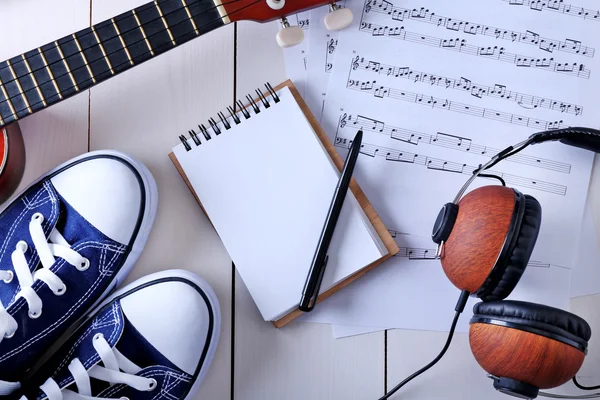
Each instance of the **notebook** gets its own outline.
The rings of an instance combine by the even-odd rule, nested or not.
[[[245,106],[238,101],[238,112],[229,106],[229,116],[219,112],[218,118],[209,120],[208,128],[201,124],[198,132],[192,130],[189,137],[180,136],[181,144],[175,147],[170,157],[218,233],[264,319],[282,327],[301,314],[297,307],[339,175],[343,161],[318,125],[293,85],[289,81],[273,89],[269,84],[264,91],[257,90],[258,98]],[[344,204],[328,253],[329,260],[317,301],[321,301],[397,252],[396,244],[357,184],[353,182]]]

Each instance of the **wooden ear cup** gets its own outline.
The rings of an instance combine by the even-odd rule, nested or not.
[[[582,365],[585,357],[584,351],[565,343],[533,333],[507,327],[482,323],[475,323],[470,326],[469,338],[471,350],[477,361],[484,370],[495,377],[504,378],[504,384],[499,385],[495,382],[496,389],[516,397],[533,398],[537,396],[537,389],[547,389],[559,386],[567,382],[578,372]]]
[[[507,300],[501,301],[477,303],[472,310],[474,314],[470,322],[469,340],[473,355],[482,368],[494,377],[494,387],[500,391],[518,397],[531,399],[537,396],[539,389],[547,389],[559,386],[570,380],[582,366],[592,332],[588,323],[578,316],[563,310],[540,304],[519,301]]]
[[[443,246],[441,256],[441,263],[445,273],[449,279],[457,288],[474,293],[483,285],[494,267],[507,238],[515,210],[517,193],[511,188],[500,186],[486,186],[474,190],[466,195],[459,203],[459,208],[456,222],[448,239]]]

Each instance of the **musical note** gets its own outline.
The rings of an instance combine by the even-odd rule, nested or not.
[[[519,55],[508,52],[502,47],[493,46],[491,47],[481,47],[473,45],[469,45],[465,39],[452,39],[448,40],[406,31],[403,27],[394,27],[382,26],[370,23],[362,22],[359,29],[362,32],[367,32],[376,37],[389,36],[397,39],[458,52],[514,64],[518,67],[527,67],[544,69],[553,72],[567,74],[585,79],[589,79],[590,75],[590,70],[585,68],[584,64],[576,63],[558,63],[552,58],[538,58]]]
[[[360,152],[372,158],[381,157],[388,161],[411,164],[425,167],[431,171],[463,174],[471,176],[477,167],[445,160],[434,158],[421,154],[412,153],[401,150],[385,147],[363,142],[361,146]],[[493,170],[491,169],[489,173],[502,177],[508,186],[517,186],[524,187],[562,196],[566,196],[567,187],[563,185],[505,173]],[[336,137],[335,144],[336,147],[345,148],[350,148],[352,141],[341,142]]]
[[[585,20],[600,21],[600,10],[593,10],[571,5],[564,4],[562,0],[548,0],[544,1],[536,0],[502,0],[507,3],[508,1],[509,5],[528,6],[532,10],[538,11],[547,10],[581,18]]]
[[[523,32],[519,32],[485,25],[477,23],[459,20],[453,18],[441,16],[423,7],[412,10],[400,7],[397,7],[390,3],[379,0],[373,0],[369,2],[369,11],[389,15],[392,20],[401,22],[407,19],[435,25],[439,27],[443,27],[450,31],[461,32],[471,35],[479,35],[490,36],[500,40],[507,40],[536,46],[543,50],[550,52],[557,51],[566,52],[590,57],[594,57],[595,53],[595,49],[587,46],[581,46],[581,41],[578,46],[572,46],[570,38],[563,41],[542,37],[538,34],[529,30]]]
[[[515,102],[522,107],[528,109],[544,108],[562,113],[566,113],[573,114],[577,116],[581,115],[583,111],[583,107],[565,102],[507,90],[506,86],[498,84],[490,86],[474,83],[469,79],[462,77],[458,79],[434,75],[430,73],[412,70],[408,67],[399,67],[383,64],[357,56],[358,61],[353,66],[353,70],[360,69],[398,78],[402,78],[409,79],[415,83],[420,82],[456,90],[467,91],[474,97],[481,98],[484,96],[492,97]]]
[[[484,108],[455,102],[451,102],[447,99],[442,99],[383,86],[377,85],[377,81],[371,81],[363,82],[349,79],[347,87],[353,90],[358,86],[360,91],[364,93],[370,93],[379,98],[389,97],[395,99],[429,106],[433,108],[442,109],[487,119],[495,120],[506,123],[523,126],[537,130],[536,131],[557,129],[565,127],[563,120],[549,121],[502,112]]]
[[[347,118],[344,125],[355,130],[361,129],[366,132],[371,131],[386,135],[393,139],[409,144],[416,145],[422,143],[485,156],[490,156],[499,153],[500,149],[474,143],[470,138],[453,135],[447,133],[439,132],[432,134],[425,133],[389,125],[384,122],[360,115],[355,116],[344,114],[342,118]],[[571,165],[567,163],[532,156],[525,153],[517,153],[505,161],[512,162],[553,171],[561,173],[570,174],[571,170]]]
[[[361,129],[364,131],[375,131],[380,133],[385,130],[385,123],[377,120],[366,117],[358,116],[352,123],[353,128],[356,128],[357,130]],[[352,121],[352,116],[350,116],[349,121]]]

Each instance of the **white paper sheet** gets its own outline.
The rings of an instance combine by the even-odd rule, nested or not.
[[[571,297],[578,297],[600,293],[600,243],[598,240],[598,235],[594,225],[592,206],[588,198],[586,205],[582,226],[582,230],[577,259],[572,273],[571,286]]]
[[[439,261],[433,258],[435,251],[430,239],[392,232],[401,250],[399,254],[323,302],[311,312],[300,317],[299,321],[335,324],[422,330],[447,331],[454,315],[454,307],[460,293],[450,282],[445,275]],[[541,303],[564,309],[569,309],[570,269],[532,258],[518,285],[508,299]],[[478,300],[471,297],[457,326],[457,332],[468,332],[468,324],[473,306]]]
[[[278,92],[280,101],[266,108],[259,102],[260,111],[238,125],[231,120],[232,129],[192,147],[188,152],[182,143],[173,149],[176,157],[232,259],[265,320],[275,320],[297,307],[331,200],[325,193],[332,193],[339,179],[339,172],[328,155],[287,86]],[[352,193],[347,194],[330,247],[328,267],[322,279],[321,293],[387,254],[387,250]],[[291,147],[311,161],[306,163],[305,158],[288,156]],[[290,227],[294,227],[293,240],[289,238]]]
[[[342,152],[360,127],[365,131],[363,155],[359,160],[355,176],[387,226],[421,236],[427,236],[442,204],[453,199],[458,190],[476,166],[488,160],[495,152],[519,141],[540,130],[572,125],[599,126],[600,119],[594,110],[600,81],[600,66],[594,50],[600,49],[599,23],[559,13],[537,12],[499,0],[459,0],[448,2],[439,0],[383,2],[378,0],[348,2],[356,21],[340,34],[322,124]],[[533,257],[570,268],[574,262],[593,157],[592,153],[559,144],[545,144],[532,147],[493,168],[512,186],[539,199],[544,211],[542,228]],[[582,0],[581,4],[593,9],[594,1]],[[475,186],[495,183],[481,178]]]
[[[311,28],[309,32],[309,41],[311,61],[307,68],[307,84],[305,92],[305,101],[319,122],[321,120],[324,104],[326,97],[330,74],[333,69],[335,52],[337,46],[339,31],[330,31],[326,29],[323,21],[329,12],[329,6],[324,6],[310,11]],[[345,7],[346,0],[336,3],[338,7]]]
[[[303,12],[288,17],[288,21],[291,26],[299,26],[303,31],[305,36],[305,40],[297,46],[283,49],[286,71],[289,79],[291,79],[300,94],[304,97],[306,88],[306,79],[308,48],[309,22],[309,11]]]

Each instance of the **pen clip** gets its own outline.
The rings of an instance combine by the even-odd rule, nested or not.
[[[306,311],[311,311],[315,306],[316,305],[320,290],[325,271],[329,258],[328,254],[324,259],[320,274],[316,283],[313,296],[312,296],[308,305],[306,309]]]

